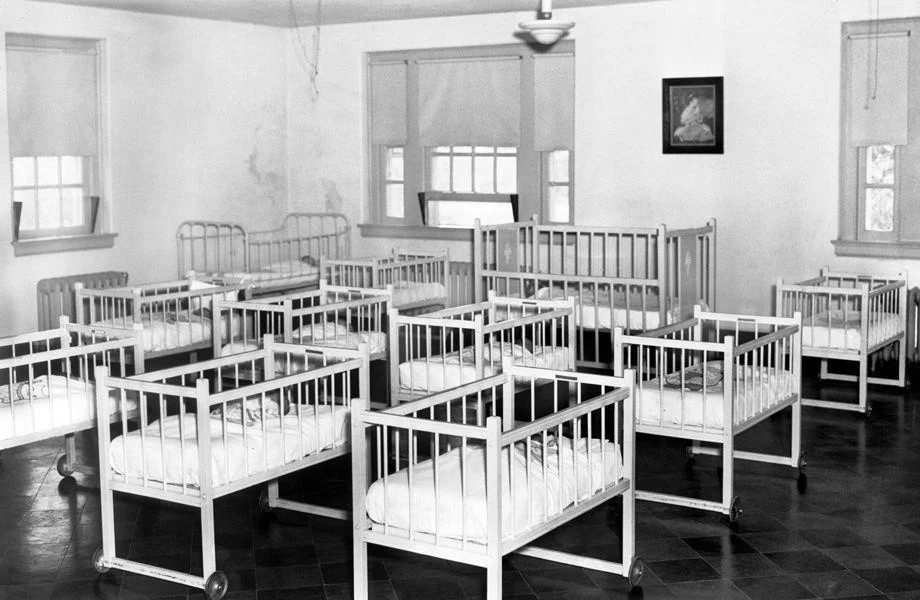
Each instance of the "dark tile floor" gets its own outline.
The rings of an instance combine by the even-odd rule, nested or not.
[[[736,487],[745,508],[741,520],[732,527],[715,514],[642,502],[638,502],[637,549],[649,566],[641,588],[630,592],[622,577],[513,555],[505,560],[505,599],[713,598],[781,600],[787,598],[920,598],[920,394],[876,387],[870,393],[875,407],[871,418],[824,409],[804,408],[804,442],[809,461],[807,491],[799,493],[793,469],[738,461]],[[99,496],[95,477],[84,475],[62,480],[53,467],[63,445],[55,439],[0,453],[0,599],[82,599],[201,598],[201,592],[146,577],[114,572],[97,576],[89,561],[100,540]],[[229,599],[345,599],[351,597],[350,529],[347,523],[277,511],[266,516],[258,511],[257,489],[224,498],[217,503],[218,564],[230,577]],[[200,570],[196,510],[120,496],[117,502],[118,551],[124,556],[180,569]],[[483,570],[421,556],[373,548],[370,569],[373,599],[482,599],[485,579]],[[703,456],[688,470],[680,442],[642,437],[639,441],[639,487],[719,497],[718,460]],[[615,501],[551,533],[540,544],[615,560],[619,558],[617,533],[621,506]],[[349,491],[347,461],[336,461],[284,482],[287,494],[344,503]],[[788,443],[788,416],[780,414],[742,436],[739,446],[780,449]],[[822,387],[823,395],[852,397],[852,390],[844,385]],[[94,436],[79,436],[81,455],[94,457]]]

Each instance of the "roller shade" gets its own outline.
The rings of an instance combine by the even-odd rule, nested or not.
[[[373,145],[405,146],[407,134],[407,65],[404,61],[396,63],[379,63],[370,65],[371,125],[371,136]]]
[[[548,151],[573,148],[574,112],[574,55],[566,54],[534,55],[534,89],[535,95],[534,118],[535,150],[540,151]]]
[[[503,58],[438,60],[419,62],[419,134],[421,146],[431,146],[466,144],[489,146],[518,145],[520,126],[520,57],[501,57]]]
[[[98,152],[97,85],[97,59],[94,51],[39,48],[11,46],[7,43],[7,71],[10,149],[12,156],[96,156]]]
[[[908,83],[909,37],[907,32],[872,35],[850,36],[847,41],[849,47],[848,98],[849,142],[854,146],[867,146],[879,144],[906,145],[908,137]]]

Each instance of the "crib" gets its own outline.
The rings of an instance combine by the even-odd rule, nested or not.
[[[89,289],[75,283],[75,298],[78,320],[81,324],[130,329],[138,324],[146,358],[151,360],[182,353],[192,353],[211,348],[212,310],[216,299],[236,299],[247,292],[247,285],[240,283],[218,285],[197,280],[193,276],[182,280],[121,287]],[[238,329],[239,323],[228,323],[232,331]]]
[[[96,404],[93,372],[95,365],[104,365],[114,373],[128,375],[143,370],[143,349],[137,334],[132,331],[88,327],[69,323],[67,317],[60,317],[59,327],[0,339],[0,450],[6,449],[60,436],[65,439],[65,451],[56,464],[60,475],[66,477],[76,472],[94,473],[97,467],[77,462],[74,439],[74,433],[92,428],[95,424]],[[105,413],[118,418],[114,403],[106,398]],[[126,407],[126,417],[130,417],[135,407]]]
[[[367,344],[371,360],[385,359],[388,351],[387,336],[387,314],[392,292],[390,288],[380,289],[348,287],[329,285],[321,279],[318,289],[296,293],[238,301],[217,301],[215,311],[217,318],[212,321],[212,336],[214,357],[258,349],[265,335],[284,342],[357,349],[360,343]],[[240,323],[238,328],[229,327],[233,323]]]
[[[564,370],[575,369],[574,339],[575,331],[573,300],[533,300],[499,297],[490,293],[488,301],[450,308],[417,316],[405,315],[391,309],[389,315],[390,336],[389,376],[392,405],[495,374],[501,371],[503,359],[509,356],[516,364]]]
[[[820,358],[820,379],[857,382],[858,396],[856,403],[805,397],[801,402],[805,405],[861,412],[868,416],[871,412],[867,391],[868,384],[876,384],[905,387],[906,355],[909,305],[907,299],[907,273],[903,271],[893,277],[879,277],[868,275],[834,272],[825,266],[817,277],[794,284],[784,283],[781,278],[776,284],[776,310],[778,315],[788,316],[795,312],[802,313],[802,356]],[[870,361],[874,354],[890,347],[897,355],[897,377],[869,376]],[[831,372],[828,368],[829,360],[857,362],[858,375]]]
[[[410,252],[395,249],[388,255],[359,258],[324,259],[322,263],[323,275],[332,284],[350,286],[377,288],[392,286],[393,292],[392,306],[402,311],[448,306],[450,273],[448,252],[444,250],[434,253]]]
[[[366,346],[356,350],[299,346],[274,342],[269,336],[260,350],[124,378],[112,377],[103,366],[97,374],[97,410],[106,404],[110,391],[116,395],[120,406],[134,400],[140,407],[137,426],[130,427],[124,418],[116,422],[114,435],[106,423],[99,424],[100,489],[103,541],[93,557],[94,568],[101,573],[114,568],[203,589],[208,600],[219,600],[228,590],[227,576],[216,568],[214,528],[214,500],[262,483],[270,483],[264,498],[274,506],[341,519],[351,519],[351,512],[278,498],[277,478],[350,452],[349,418],[352,402],[366,398],[368,387]],[[200,510],[202,577],[118,557],[115,544],[114,492],[196,507]],[[237,376],[241,370],[260,375],[257,381]]]
[[[715,305],[716,265],[716,221],[712,219],[701,227],[671,230],[663,225],[654,228],[573,226],[540,224],[535,217],[533,221],[485,226],[476,225],[474,236],[474,282],[476,298],[482,300],[489,289],[502,296],[541,298],[575,297],[577,328],[576,360],[579,367],[609,368],[612,357],[608,356],[610,333],[615,326],[631,332],[650,330],[689,317],[696,303],[712,309]]]
[[[613,341],[616,372],[630,367],[636,371],[636,432],[684,439],[692,441],[691,454],[722,454],[722,497],[720,501],[637,490],[635,498],[719,512],[727,516],[732,523],[741,516],[741,500],[734,495],[734,458],[789,466],[798,469],[798,485],[801,492],[807,484],[801,441],[801,347],[800,316],[797,312],[792,318],[736,315],[703,311],[697,306],[692,318],[653,331],[627,336],[619,327],[614,330]],[[787,408],[791,409],[791,447],[789,456],[734,450],[735,436]]]
[[[183,221],[177,230],[178,277],[183,279],[190,271],[215,283],[247,283],[256,295],[273,294],[315,287],[319,281],[320,261],[324,258],[342,258],[350,256],[350,226],[345,215],[337,213],[314,213],[294,212],[285,216],[279,228],[261,231],[249,231],[241,224],[212,221]]]
[[[486,599],[502,599],[502,557],[512,552],[624,576],[634,586],[640,583],[645,565],[635,554],[633,374],[629,371],[621,378],[517,366],[508,359],[502,373],[378,412],[354,408],[352,423],[352,457],[354,540],[354,599],[368,599],[368,544],[373,544],[486,568]],[[531,542],[555,528],[617,497],[622,498],[622,559],[618,562],[537,547]],[[456,405],[471,406],[475,412],[460,411],[463,420],[450,419]],[[391,455],[401,441],[409,450],[406,460]],[[549,404],[548,415],[538,408]]]

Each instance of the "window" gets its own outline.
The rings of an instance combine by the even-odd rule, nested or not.
[[[26,35],[7,33],[6,50],[11,169],[11,207],[14,241],[40,240],[90,234],[95,232],[101,205],[99,62],[98,41],[92,40]],[[89,247],[100,247],[99,242],[90,242]],[[70,248],[58,245],[56,249]]]
[[[424,225],[444,227],[471,227],[475,218],[492,223],[512,221],[515,215],[540,215],[543,220],[572,222],[574,62],[574,43],[565,41],[542,53],[523,45],[457,48],[369,54],[370,210],[371,221],[379,224]]]
[[[920,118],[920,105],[908,103],[908,98],[920,91],[920,73],[909,65],[920,56],[919,19],[844,23],[843,27],[841,121],[843,126],[840,151],[840,231],[834,243],[837,255],[920,258],[920,128],[909,126]]]

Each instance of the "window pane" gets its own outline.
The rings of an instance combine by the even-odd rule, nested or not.
[[[386,184],[386,216],[396,218],[404,218],[404,205],[403,184]]]
[[[894,145],[878,145],[867,147],[866,175],[867,179],[866,182],[870,184],[894,184],[895,149]]]
[[[570,218],[569,213],[569,186],[550,186],[548,195],[549,213],[549,220],[553,222],[568,222]]]
[[[550,182],[561,183],[569,183],[569,150],[556,150],[548,153],[548,178]]]
[[[517,193],[517,174],[516,170],[517,160],[515,156],[501,156],[497,158],[497,171],[496,192],[512,194]]]
[[[68,185],[81,184],[83,181],[83,162],[82,157],[72,156],[63,156],[61,159],[61,176],[63,185]]]
[[[430,188],[435,191],[441,191],[450,192],[450,156],[432,156],[430,162]]]
[[[12,174],[14,187],[35,186],[34,157],[15,157],[12,162],[13,166]]]
[[[471,154],[472,152],[472,147],[470,146],[454,146],[453,148],[453,152],[456,153],[467,154]]]
[[[443,146],[439,147],[435,147],[433,150],[434,153],[449,154],[450,152],[450,147],[448,146]]]
[[[496,151],[500,154],[515,154],[517,149],[516,147],[498,147]]]
[[[494,147],[484,146],[476,146],[473,151],[477,154],[490,154],[494,153],[495,149]]]
[[[506,223],[513,221],[513,214],[510,203],[490,202],[474,202],[432,201],[428,203],[429,213],[429,224],[434,226],[457,227],[470,227],[474,225],[474,220],[478,217],[483,225]]]
[[[493,193],[495,188],[494,165],[495,158],[491,156],[477,156],[474,158],[475,192],[480,193]]]
[[[72,227],[79,226],[84,224],[84,201],[82,188],[64,188],[61,190],[62,206],[62,226],[67,227]]]
[[[472,156],[453,156],[453,172],[452,191],[457,192],[472,192]]]
[[[37,157],[38,173],[38,179],[37,184],[40,186],[46,186],[59,185],[58,157]]]
[[[866,193],[865,230],[872,231],[889,232],[893,231],[893,224],[894,190],[889,188],[867,188]]]
[[[14,201],[20,203],[22,207],[19,230],[33,230],[36,228],[35,213],[35,199],[33,190],[18,190],[14,192]]]
[[[60,199],[60,188],[54,188],[52,189],[42,189],[38,190],[38,227],[39,229],[60,227],[61,220]]]

